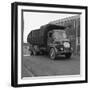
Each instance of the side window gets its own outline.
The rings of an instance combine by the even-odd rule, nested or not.
[[[50,37],[51,39],[52,35],[52,33],[51,31],[48,35],[48,37]]]

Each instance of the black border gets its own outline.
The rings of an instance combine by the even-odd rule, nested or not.
[[[32,86],[35,86],[48,85],[64,84],[68,84],[81,83],[87,83],[88,81],[88,62],[87,58],[88,60],[87,56],[88,58],[88,53],[87,49],[88,45],[88,35],[87,37],[88,33],[87,35],[88,31],[88,7],[86,6],[81,6],[65,5],[61,5],[51,4],[35,3],[29,3],[19,2],[15,2],[11,4],[11,33],[12,31],[11,36],[11,86],[16,87]],[[19,5],[28,6],[33,6],[42,7],[46,7],[50,8],[48,7],[61,8],[65,8],[80,9],[84,9],[85,11],[85,24],[86,28],[84,29],[86,29],[85,36],[85,42],[86,40],[85,47],[85,61],[86,59],[85,66],[86,66],[85,69],[85,80],[72,81],[58,82],[54,82],[42,83],[26,84],[18,84],[18,61],[17,57],[18,53],[18,29],[17,31],[18,27],[17,29],[18,25],[18,13],[17,9],[18,11],[18,6],[21,6]]]

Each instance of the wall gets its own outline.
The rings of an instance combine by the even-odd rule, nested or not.
[[[10,84],[11,78],[10,80],[11,76],[10,78],[11,74],[11,8],[10,3],[14,1],[14,0],[5,0],[1,0],[0,5],[0,32],[1,30],[0,37],[0,42],[1,40],[0,47],[0,90],[15,90],[16,88],[11,87]],[[76,84],[64,85],[44,86],[40,87],[42,86],[35,87],[19,88],[16,90],[20,89],[18,90],[25,90],[23,89],[32,90],[43,90],[41,89],[46,90],[67,90],[65,89],[72,90],[89,90],[90,88],[90,77],[89,78],[89,83],[87,84]],[[90,0],[19,0],[20,1],[36,2],[41,3],[39,2],[44,3],[62,4],[77,5],[87,5],[89,8],[90,10]],[[90,39],[90,30],[89,29],[88,33]],[[89,69],[89,74],[88,72],[89,76],[90,76],[90,71]],[[87,46],[90,46],[90,42],[88,43],[89,45]],[[90,16],[90,11],[89,14],[88,16]],[[90,17],[87,19],[90,20]],[[90,47],[87,49],[90,50]],[[90,64],[88,67],[89,67],[90,70],[90,68]],[[90,58],[90,54],[89,56],[89,60]],[[89,64],[90,62],[90,60],[88,62]],[[17,0],[15,0],[15,1],[19,1]],[[90,27],[88,28],[90,29]]]

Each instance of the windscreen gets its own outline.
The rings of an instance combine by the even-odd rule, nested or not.
[[[58,40],[62,39],[66,39],[67,38],[66,34],[64,30],[54,30],[53,37],[54,39]]]

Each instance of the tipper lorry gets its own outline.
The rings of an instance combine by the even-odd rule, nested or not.
[[[67,27],[61,26],[59,26],[51,24],[46,24],[48,25],[41,26],[40,29],[34,30],[33,30],[28,34],[27,41],[28,42],[30,46],[29,51],[30,49],[30,54],[32,55],[43,54],[47,53],[49,55],[50,59],[54,59],[53,60],[58,56],[61,55],[65,55],[66,58],[70,58],[72,54],[72,49],[70,40],[67,38],[66,31],[65,32],[66,28]]]

